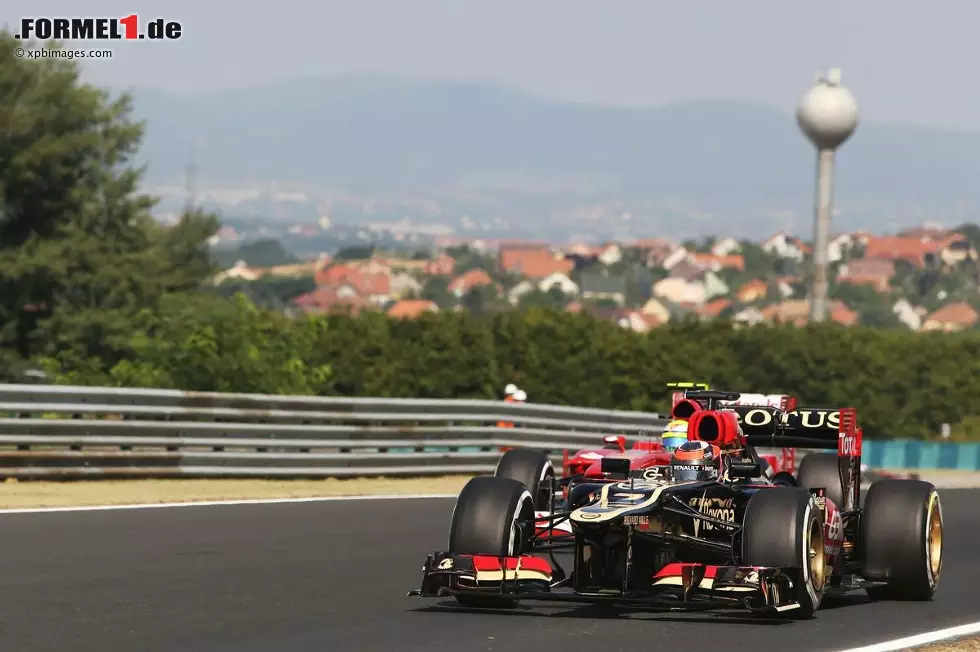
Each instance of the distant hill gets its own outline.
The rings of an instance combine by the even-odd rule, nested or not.
[[[197,159],[201,178],[236,182],[276,180],[417,198],[436,192],[461,206],[521,202],[531,212],[586,202],[594,198],[631,201],[672,200],[716,215],[773,211],[809,212],[812,201],[815,154],[799,131],[793,116],[763,105],[725,101],[700,101],[643,110],[550,102],[497,86],[410,81],[370,76],[299,81],[200,96],[180,97],[153,91],[136,91],[137,114],[149,122],[142,156],[150,163],[148,179],[161,182],[182,178],[191,141],[199,139]],[[908,223],[935,218],[956,221],[971,218],[980,207],[980,134],[865,123],[839,153],[838,205],[860,219],[893,220]]]

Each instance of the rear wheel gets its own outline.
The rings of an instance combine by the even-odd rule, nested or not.
[[[508,478],[489,476],[472,478],[464,487],[457,499],[450,526],[449,551],[454,554],[485,555],[500,557],[518,556],[530,550],[533,531],[534,507],[530,492],[522,483]],[[494,596],[457,595],[457,601],[464,606],[481,607],[510,608],[516,604],[515,600]]]
[[[870,599],[885,599],[919,601],[931,600],[938,586],[942,567],[943,539],[943,521],[940,497],[934,485],[926,481],[899,479],[888,479],[873,483],[868,491],[862,512],[862,540],[865,562],[865,575],[868,579],[888,582],[886,586],[868,588]]]
[[[810,453],[805,456],[800,463],[797,478],[797,486],[808,489],[821,488],[825,489],[825,495],[842,511],[844,507],[844,492],[840,475],[839,465],[840,457],[835,453]]]
[[[741,538],[742,563],[749,566],[790,567],[798,569],[793,580],[793,599],[800,604],[799,608],[782,613],[792,618],[809,619],[820,606],[826,581],[824,530],[822,514],[806,489],[782,487],[758,491],[751,499],[746,507]]]
[[[517,480],[526,486],[533,497],[536,509],[540,511],[548,511],[551,504],[551,495],[553,491],[553,482],[555,475],[554,466],[546,453],[537,450],[517,448],[505,452],[498,463],[495,472],[495,476]]]

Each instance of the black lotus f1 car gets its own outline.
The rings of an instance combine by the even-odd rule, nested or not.
[[[860,506],[861,432],[854,409],[802,408],[787,413],[775,407],[737,406],[718,408],[718,402],[736,400],[739,394],[704,390],[697,396],[709,406],[690,420],[688,439],[708,442],[721,451],[716,479],[679,482],[658,470],[630,471],[628,460],[604,459],[602,471],[622,474],[621,481],[576,485],[565,507],[548,515],[549,523],[542,527],[530,490],[518,480],[496,476],[474,478],[461,490],[451,519],[448,550],[431,553],[424,564],[421,588],[408,594],[427,597],[453,596],[463,606],[507,608],[522,600],[538,600],[607,603],[657,610],[701,610],[736,609],[801,618],[811,617],[826,595],[865,589],[871,598],[930,600],[938,586],[942,563],[942,508],[936,487],[924,481],[887,479],[873,483]],[[837,454],[810,454],[796,479],[789,474],[775,482],[765,476],[750,451],[754,446],[837,447]],[[556,560],[556,548],[571,548],[570,570],[566,571]],[[570,523],[572,542],[553,538],[556,524]]]

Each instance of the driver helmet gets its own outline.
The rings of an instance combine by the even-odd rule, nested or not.
[[[674,419],[668,423],[662,434],[661,443],[664,448],[669,451],[673,451],[688,440],[687,434],[688,430],[688,421],[681,419]]]
[[[686,441],[674,451],[670,464],[671,477],[674,481],[681,482],[713,480],[718,479],[718,455],[712,445],[703,441],[698,440],[694,441]]]

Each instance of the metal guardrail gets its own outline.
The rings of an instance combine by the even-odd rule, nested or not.
[[[667,421],[658,414],[495,401],[283,396],[207,393],[144,389],[0,384],[0,478],[87,477],[298,477],[411,476],[493,472],[503,447],[527,446],[545,450],[560,464],[563,451],[598,444],[603,434],[624,434],[630,439],[659,435]],[[512,423],[514,427],[497,427],[500,421]]]

